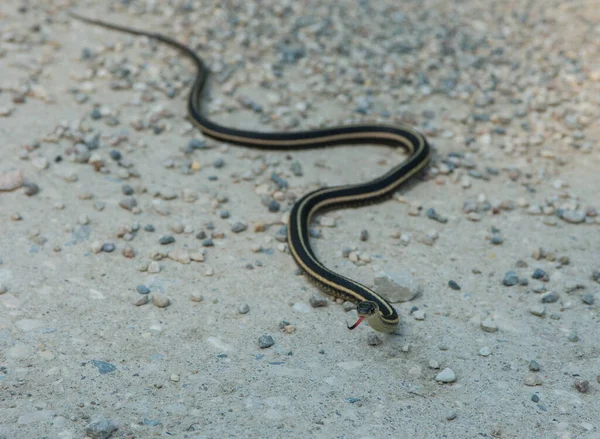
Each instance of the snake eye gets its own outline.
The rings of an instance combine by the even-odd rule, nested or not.
[[[362,301],[364,302],[360,302],[357,306],[357,312],[359,316],[361,316],[368,317],[373,315],[377,312],[378,308],[376,304],[374,302],[368,301]]]

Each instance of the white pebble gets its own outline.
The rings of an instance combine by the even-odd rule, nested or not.
[[[438,374],[435,378],[436,381],[443,383],[451,383],[455,381],[456,381],[456,376],[453,370],[449,368],[445,368],[443,371]]]

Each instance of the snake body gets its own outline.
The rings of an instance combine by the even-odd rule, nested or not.
[[[357,303],[358,321],[348,329],[354,329],[365,318],[374,330],[393,333],[399,321],[398,313],[388,301],[370,288],[330,270],[319,261],[310,245],[309,226],[311,219],[316,212],[327,209],[368,204],[381,201],[390,196],[405,182],[424,168],[430,159],[430,148],[424,136],[413,128],[402,125],[393,126],[383,125],[354,125],[295,132],[263,132],[238,129],[221,125],[205,117],[201,110],[202,95],[209,71],[202,59],[187,46],[162,34],[143,31],[81,16],[71,11],[70,16],[82,21],[121,32],[153,38],[177,49],[193,62],[197,70],[197,76],[189,94],[188,111],[190,119],[204,134],[218,140],[254,148],[291,150],[324,147],[343,144],[378,144],[405,148],[409,154],[407,158],[380,177],[364,183],[322,188],[304,195],[292,207],[287,228],[289,249],[296,263],[319,287],[332,296]]]

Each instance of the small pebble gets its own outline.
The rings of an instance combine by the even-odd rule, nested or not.
[[[541,368],[539,364],[536,360],[531,360],[528,365],[530,371],[536,372],[540,371]]]
[[[165,235],[167,236],[161,236],[159,239],[159,243],[162,245],[166,245],[171,244],[175,242],[175,238],[174,237],[170,235]]]
[[[152,296],[152,303],[157,307],[161,308],[165,308],[169,306],[171,302],[169,298],[161,294],[156,294]]]
[[[161,270],[160,265],[157,261],[153,261],[148,264],[147,272],[152,274],[159,273]]]
[[[539,402],[540,399],[538,395],[534,394],[531,397],[532,402],[536,402],[535,403]]]
[[[112,243],[104,243],[102,246],[102,251],[105,252],[109,253],[114,251],[115,249],[115,245]]]
[[[206,147],[206,143],[204,139],[196,138],[192,139],[188,142],[188,148],[189,150],[202,149]]]
[[[130,259],[134,257],[135,255],[135,253],[134,248],[128,245],[124,247],[121,252],[123,256]]]
[[[360,240],[363,241],[363,242],[368,240],[369,234],[367,230],[362,230],[360,233]]]
[[[280,205],[276,200],[272,199],[267,205],[269,212],[273,212],[274,213],[279,211],[280,209]]]
[[[412,313],[413,317],[417,320],[424,320],[426,315],[425,311],[421,310],[417,310]]]
[[[133,197],[129,196],[119,201],[119,206],[123,208],[124,209],[131,211],[135,207],[137,206],[137,200]]]
[[[189,294],[189,299],[194,302],[201,302],[204,300],[204,296],[201,294],[197,292],[196,292]]]
[[[442,383],[451,383],[456,381],[456,376],[452,369],[448,368],[445,368],[444,370],[436,375],[435,380]]]
[[[568,336],[568,339],[569,341],[574,343],[579,341],[579,339],[578,335],[576,331],[571,331]]]
[[[508,271],[505,275],[503,279],[503,285],[508,286],[512,286],[518,284],[519,280],[518,276],[517,276],[516,272],[512,271]]]
[[[245,231],[247,228],[247,224],[246,224],[243,222],[237,221],[239,222],[235,222],[231,227],[231,231],[234,233],[239,233]]]
[[[121,152],[117,150],[113,149],[114,150],[111,150],[109,154],[112,159],[116,161],[121,160],[122,156]]]
[[[541,305],[535,305],[530,308],[530,312],[531,314],[539,317],[543,317],[545,314],[545,310],[546,312],[545,306]]]
[[[141,294],[147,294],[151,292],[151,290],[146,286],[142,284],[136,287],[137,292]]]
[[[489,347],[485,346],[481,348],[478,353],[481,356],[486,357],[490,355],[491,354],[491,350]]]
[[[581,393],[587,393],[589,389],[589,381],[585,380],[577,380],[579,381],[575,381],[574,384],[575,388]]]
[[[491,239],[491,243],[495,245],[499,245],[503,243],[504,239],[499,235],[494,235]]]
[[[38,185],[32,182],[26,181],[25,181],[23,185],[25,189],[24,188],[25,195],[30,196],[32,196],[38,193],[40,189]]]
[[[148,302],[149,304],[149,299],[148,295],[143,295],[138,298],[133,302],[134,306],[142,306],[147,304]]]
[[[451,421],[457,418],[457,413],[453,411],[447,413],[446,418],[448,421]]]
[[[460,290],[461,288],[459,284],[453,280],[449,280],[451,281],[448,281],[448,285],[451,289],[456,290]]]
[[[244,303],[239,306],[238,309],[239,314],[247,314],[250,310],[250,308],[248,304]]]
[[[582,296],[582,301],[587,305],[593,305],[595,300],[595,299],[593,294],[586,294]]]
[[[494,333],[498,331],[498,327],[496,323],[488,317],[480,323],[480,326],[483,331],[490,333]]]
[[[122,191],[124,195],[129,195],[127,196],[134,194],[135,191],[134,190],[132,186],[128,184],[123,184],[121,188]]]
[[[327,299],[321,296],[315,295],[313,295],[309,300],[310,305],[314,308],[327,306],[328,304],[329,303]]]
[[[377,334],[373,333],[369,333],[369,334],[367,337],[367,344],[371,346],[376,346],[381,344],[382,342],[381,338],[378,337]]]
[[[263,335],[258,339],[259,346],[261,349],[268,348],[274,345],[274,340],[272,336],[268,335]]]
[[[334,227],[336,226],[336,222],[335,218],[326,216],[324,216],[319,219],[319,224],[324,227]]]
[[[94,418],[86,427],[86,435],[93,439],[106,439],[110,437],[113,432],[117,430],[118,426],[111,420],[102,416],[99,416]]]
[[[153,232],[155,231],[155,227],[151,224],[147,224],[144,228],[145,231],[149,232]]]
[[[549,278],[547,274],[543,269],[538,268],[536,269],[535,269],[532,275],[532,278],[547,281],[549,280]]]
[[[529,373],[524,379],[524,384],[528,386],[538,386],[542,385],[542,381],[538,374],[536,373]]]
[[[547,292],[549,293],[545,293],[541,298],[541,302],[544,303],[553,303],[558,301],[559,299],[559,294],[555,292]]]
[[[428,208],[426,212],[427,217],[441,223],[445,223],[449,220],[447,218],[437,213],[434,208]]]

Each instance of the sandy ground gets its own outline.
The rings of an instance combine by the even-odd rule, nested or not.
[[[321,293],[301,275],[277,235],[293,198],[319,186],[364,181],[383,173],[403,155],[381,147],[346,147],[302,152],[258,152],[205,139],[208,147],[185,153],[189,140],[200,136],[186,122],[185,91],[194,74],[190,65],[165,47],[69,20],[66,2],[32,3],[6,0],[0,6],[0,108],[0,174],[6,179],[17,169],[40,190],[29,197],[23,187],[0,195],[0,438],[82,438],[96,418],[118,427],[111,437],[246,438],[600,438],[600,374],[599,315],[600,225],[594,210],[600,208],[599,106],[600,70],[598,3],[494,2],[429,2],[396,6],[425,44],[415,53],[393,55],[419,66],[436,61],[427,44],[445,23],[459,35],[488,35],[492,49],[484,48],[480,68],[465,67],[456,82],[483,88],[495,70],[501,85],[486,95],[496,98],[482,105],[479,92],[431,93],[418,84],[403,84],[401,90],[416,90],[413,97],[385,93],[398,82],[393,76],[355,83],[343,72],[330,78],[340,97],[321,92],[322,71],[308,66],[308,57],[330,65],[348,61],[328,46],[284,67],[283,78],[266,78],[293,87],[288,96],[282,86],[273,91],[260,86],[265,65],[278,59],[277,49],[265,41],[283,41],[297,15],[327,16],[316,4],[227,2],[220,8],[206,2],[118,2],[78,4],[80,12],[141,28],[152,29],[197,43],[213,69],[251,59],[233,72],[234,92],[227,95],[229,79],[212,84],[211,117],[228,124],[268,130],[287,128],[285,118],[270,124],[263,118],[285,105],[298,115],[309,101],[307,117],[299,117],[298,128],[355,120],[378,120],[382,108],[393,114],[383,122],[406,119],[427,133],[436,152],[430,172],[403,188],[394,200],[365,208],[328,213],[337,227],[314,226],[323,236],[313,241],[317,254],[329,267],[371,286],[379,271],[416,278],[423,291],[411,302],[396,304],[402,318],[399,335],[380,335],[380,345],[367,343],[373,331],[365,325],[350,333],[345,326],[356,317],[333,300],[326,307],[312,308],[308,299]],[[229,7],[238,10],[249,26],[268,26],[263,38],[245,48],[232,42],[220,46],[217,39]],[[360,13],[366,1],[343,4],[352,20],[332,15],[333,23],[359,22],[353,45],[388,16],[374,0],[375,11]],[[101,134],[99,146],[84,163],[74,162],[77,133]],[[137,286],[147,286],[152,297],[171,300],[168,307],[133,304],[142,298]],[[371,113],[356,113],[357,95],[373,86]],[[157,117],[158,134],[131,125],[168,110],[173,117]],[[512,80],[510,64],[494,63],[493,48],[505,46],[505,59],[521,61]],[[134,87],[114,90],[122,65],[132,69]],[[138,204],[136,213],[121,207],[124,183],[130,185]],[[201,18],[191,28],[172,18],[188,6]],[[186,251],[204,251],[204,262],[180,263]],[[263,105],[262,114],[244,109],[239,95]],[[527,285],[504,286],[502,279],[511,270]],[[454,382],[442,384],[435,379],[447,367],[457,376]],[[279,197],[281,211],[270,212],[263,201]],[[564,210],[586,218],[581,224],[563,220]],[[272,172],[290,183],[278,195]],[[377,43],[365,62],[387,56]],[[443,223],[428,218],[426,212],[431,208],[448,219]],[[178,83],[173,99],[166,96],[163,84]],[[272,347],[258,347],[262,335],[273,337]],[[448,169],[449,152],[465,154]],[[231,225],[241,220],[249,227],[235,234]],[[344,249],[354,249],[358,264],[343,256]],[[473,122],[473,114],[490,113],[492,119]],[[303,176],[291,172],[292,160],[301,164]],[[173,244],[159,245],[160,236],[174,236]],[[544,269],[546,279],[532,279],[535,269]],[[145,272],[153,258],[161,271]],[[202,27],[215,28],[212,44]],[[106,243],[116,246],[113,252],[97,251]],[[461,66],[444,65],[440,70],[461,71]],[[110,158],[112,149],[121,152],[121,161]],[[212,248],[201,245],[215,232]],[[94,107],[103,112],[98,120],[91,117]],[[367,242],[359,239],[362,229],[370,233]],[[460,291],[447,286],[451,279],[460,285]],[[104,437],[92,426],[87,435]],[[281,104],[270,93],[285,95]],[[407,66],[402,75],[417,75]],[[94,54],[82,60],[85,48]],[[512,116],[504,122],[496,114]]]

